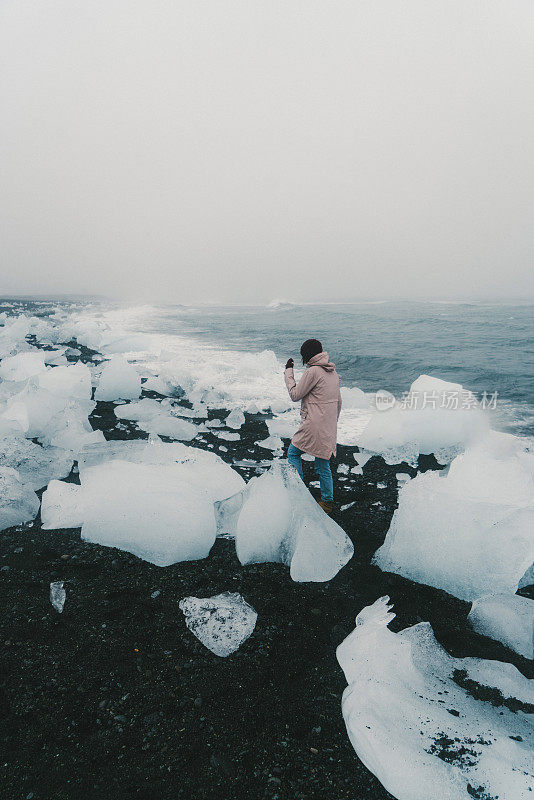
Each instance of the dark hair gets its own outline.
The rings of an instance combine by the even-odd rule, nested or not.
[[[311,358],[316,355],[322,352],[323,348],[321,342],[316,339],[308,339],[301,345],[300,351],[302,358],[302,363],[304,364],[308,363]]]

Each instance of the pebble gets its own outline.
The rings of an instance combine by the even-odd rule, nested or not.
[[[60,558],[65,561],[69,559],[70,557],[70,555],[68,554],[62,554]]]

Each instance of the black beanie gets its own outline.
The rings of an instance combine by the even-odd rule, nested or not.
[[[302,358],[303,364],[308,363],[311,358],[316,355],[322,352],[323,348],[321,342],[316,339],[308,339],[301,345],[300,351]]]

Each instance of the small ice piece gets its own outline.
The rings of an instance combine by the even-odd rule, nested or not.
[[[352,475],[353,474],[358,475],[363,475],[363,472],[362,467],[358,466],[354,466],[356,467],[352,467],[350,471]]]
[[[95,394],[96,401],[114,401],[119,399],[130,400],[137,400],[141,393],[141,380],[140,376],[134,367],[123,357],[119,355],[115,355],[104,365]]]
[[[225,426],[230,428],[237,429],[241,428],[245,421],[245,417],[243,413],[240,409],[234,409],[226,418],[224,422]]]
[[[393,617],[387,596],[360,611],[356,619],[356,627],[337,649],[337,658],[348,684],[342,697],[342,711],[350,740],[359,758],[397,800],[470,800],[474,797],[525,800],[532,798],[532,726],[527,714],[534,700],[531,683],[511,664],[474,658],[452,658],[436,640],[429,623],[422,622],[395,634],[387,628]]]
[[[27,485],[22,482],[18,472],[13,468],[0,466],[0,531],[33,520],[39,511],[40,502],[34,491]]]
[[[377,489],[385,489],[387,488],[387,484],[379,482],[376,486]]]
[[[52,480],[43,494],[41,505],[41,518],[43,530],[82,527],[84,516],[82,486],[58,480]]]
[[[355,505],[357,501],[353,501],[353,502],[343,505],[340,507],[340,511],[344,511],[347,510]]]
[[[219,447],[219,451],[222,452],[228,452],[228,448],[222,445]]]
[[[64,588],[64,581],[58,581],[56,582],[50,582],[50,601],[53,607],[58,613],[62,613],[64,606],[66,598],[66,592]]]
[[[283,442],[280,437],[271,435],[264,440],[255,442],[255,444],[263,448],[275,451],[282,450],[283,446]]]
[[[246,413],[251,414],[251,415],[260,413],[260,410],[255,402],[251,402],[245,409]]]
[[[312,462],[315,461],[315,457],[314,456],[307,453],[302,453],[301,459],[304,461]]]
[[[528,659],[534,659],[534,600],[517,595],[499,594],[489,594],[474,600],[468,619],[475,632],[501,642],[506,646]]]
[[[237,650],[252,634],[257,620],[257,613],[244,599],[240,594],[226,592],[210,598],[187,597],[180,601],[179,606],[184,615],[186,626],[205,647],[218,656],[227,657]]]
[[[289,566],[292,579],[296,581],[329,581],[350,560],[354,551],[352,543],[343,530],[320,507],[311,495],[293,467],[284,461],[275,461],[270,470],[258,477],[251,479],[239,496],[231,497],[219,504],[219,513],[228,511],[226,521],[228,532],[235,532],[237,557],[242,564],[268,562],[283,563]],[[230,506],[238,519],[231,522]]]
[[[397,481],[401,484],[403,484],[411,480],[411,476],[407,473],[396,473],[396,477]]]
[[[313,488],[319,488],[320,486],[320,481],[316,480],[309,482],[309,486]]]
[[[221,439],[228,441],[238,441],[241,437],[239,433],[235,432],[220,431],[215,434]]]
[[[189,441],[193,439],[199,431],[197,426],[192,423],[182,419],[177,418],[172,415],[165,415],[161,414],[154,417],[148,422],[141,425],[143,429],[150,433],[156,434],[160,436],[166,436],[173,439],[184,441]]]
[[[358,452],[353,453],[353,456],[358,465],[363,468],[368,461],[372,458],[374,454],[370,452],[366,452],[361,450]]]
[[[154,399],[144,398],[136,402],[132,402],[119,405],[114,408],[114,414],[119,419],[126,419],[135,421],[141,424],[150,420],[156,416],[162,414],[162,403]]]
[[[217,419],[208,420],[205,424],[207,428],[216,428],[223,427],[223,422],[219,419],[215,418]]]
[[[345,464],[339,464],[337,469],[337,473],[339,474],[346,475],[349,473],[349,465]]]

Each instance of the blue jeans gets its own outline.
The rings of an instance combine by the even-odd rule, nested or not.
[[[320,481],[321,499],[324,501],[333,501],[333,482],[329,459],[324,459],[315,457],[314,469],[318,476]],[[303,478],[303,471],[301,455],[304,452],[290,443],[287,454],[288,461],[292,466],[296,468],[302,480]]]

